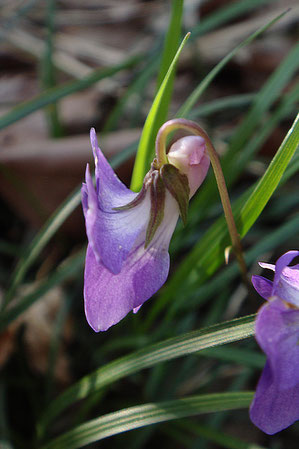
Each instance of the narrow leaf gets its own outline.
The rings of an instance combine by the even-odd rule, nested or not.
[[[299,140],[299,113],[276,154],[262,178],[257,185],[252,194],[241,210],[237,220],[238,228],[241,236],[243,237],[248,231],[257,219],[266,205],[278,185],[281,178],[295,152],[298,148]]]
[[[183,40],[171,64],[155,98],[145,123],[143,129],[137,153],[132,176],[131,189],[137,191],[141,188],[143,179],[150,166],[150,163],[154,155],[154,144],[156,135],[159,128],[162,124],[159,120],[159,110],[167,94],[172,77],[173,72],[174,73],[179,56],[189,37],[190,33],[188,33]]]
[[[133,407],[114,412],[89,421],[75,428],[42,447],[42,449],[76,449],[86,445],[123,432],[158,423],[186,417],[204,413],[239,409],[248,407],[253,397],[253,392],[235,392],[231,393],[221,393],[193,396],[176,400],[158,403],[151,403]]]
[[[181,39],[182,18],[184,1],[182,0],[173,0],[171,3],[172,6],[171,17],[165,40],[163,52],[160,65],[160,69],[157,81],[157,89],[159,89],[167,73],[169,67],[175,55]],[[171,99],[175,74],[175,69],[171,74],[162,104],[161,102],[156,120],[157,124],[160,123],[159,127],[166,121],[168,113],[169,106]]]
[[[41,419],[40,426],[40,431],[42,434],[51,420],[63,410],[73,403],[126,376],[165,361],[188,355],[204,349],[209,348],[250,337],[254,334],[254,316],[249,316],[223,323],[176,337],[145,348],[129,355],[116,360],[88,375],[75,384],[53,401]]]

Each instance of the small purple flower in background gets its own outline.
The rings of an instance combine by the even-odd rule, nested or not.
[[[278,259],[275,265],[264,263],[259,264],[264,268],[275,271],[274,282],[270,281],[261,276],[253,276],[252,281],[255,288],[260,295],[269,301],[258,311],[255,327],[257,341],[267,356],[267,361],[257,387],[256,393],[250,408],[250,416],[253,423],[267,434],[274,434],[286,428],[299,419],[299,264],[292,266],[288,266],[296,256],[299,256],[299,251],[289,251]]]
[[[95,160],[96,190],[94,187],[88,164],[86,171],[86,181],[82,187],[82,201],[88,239],[84,281],[84,289],[85,311],[88,323],[96,332],[105,330],[117,323],[132,310],[136,313],[145,301],[151,297],[165,282],[169,271],[169,258],[168,247],[180,213],[184,223],[187,217],[188,201],[203,181],[207,173],[210,161],[206,153],[204,138],[197,136],[188,136],[178,140],[171,148],[168,154],[169,162],[159,167],[155,159],[150,170],[145,177],[142,189],[139,193],[132,192],[119,180],[97,145],[95,129],[91,129],[91,142]]]

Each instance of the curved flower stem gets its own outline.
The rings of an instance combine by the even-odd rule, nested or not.
[[[167,162],[166,149],[166,140],[169,133],[177,129],[184,129],[191,132],[195,135],[201,136],[205,140],[207,152],[209,156],[214,172],[225,216],[232,243],[232,247],[235,253],[242,275],[245,284],[248,286],[247,269],[243,255],[241,243],[234,219],[230,201],[224,177],[218,155],[208,135],[199,125],[192,121],[180,118],[167,121],[159,130],[156,140],[156,153],[158,166],[161,166]]]

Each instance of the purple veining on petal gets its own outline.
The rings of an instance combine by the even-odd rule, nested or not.
[[[130,210],[114,211],[113,207],[122,206],[126,204],[136,197],[136,193],[130,191],[117,177],[107,161],[98,147],[94,130],[91,130],[91,140],[96,160],[96,170],[97,192],[96,194],[88,166],[86,172],[86,182],[82,187],[82,201],[85,218],[87,235],[97,261],[103,263],[112,273],[116,274],[121,271],[122,265],[132,248],[136,239],[140,233],[146,226],[149,219],[150,204],[147,195],[140,204]]]
[[[260,309],[256,322],[256,339],[267,356],[267,362],[257,388],[255,397],[252,403],[250,411],[250,416],[253,422],[266,433],[273,434],[287,427],[299,419],[299,310],[290,308],[277,297],[271,300]]]
[[[266,300],[270,298],[272,294],[273,283],[262,276],[254,275],[252,277],[252,283],[256,291]]]
[[[128,255],[136,240],[139,235],[146,227],[149,217],[150,205],[149,194],[144,199],[140,204],[133,208],[128,210],[110,212],[104,212],[98,207],[89,208],[84,212],[86,220],[86,228],[88,239],[97,260],[102,262],[106,267],[115,274],[120,272],[124,261]],[[93,191],[87,180],[86,184],[88,192],[88,203],[91,202],[90,198],[92,197],[92,205],[95,198],[90,193]]]
[[[146,227],[149,220],[150,206],[150,202],[149,193],[147,193],[144,199],[140,204],[129,210],[118,211],[110,214],[98,210],[97,221],[97,226],[95,234],[97,239],[100,257],[105,266],[115,274],[121,271],[123,263],[128,256],[136,240],[140,234]]]

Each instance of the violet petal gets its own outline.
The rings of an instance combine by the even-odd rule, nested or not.
[[[295,305],[295,306],[299,307],[299,264],[292,267],[288,267],[292,260],[299,255],[299,251],[289,251],[279,258],[276,263],[273,291],[272,294],[279,297],[284,300]]]
[[[271,300],[260,309],[256,322],[256,337],[259,344],[267,356],[267,362],[257,388],[255,397],[251,406],[250,415],[253,422],[266,433],[271,434],[275,433],[289,426],[299,418],[299,310],[290,308],[283,303],[278,297]]]
[[[130,191],[116,176],[109,164],[96,144],[96,138],[92,130],[91,132],[91,139],[94,153],[96,154],[96,170],[97,192],[96,194],[88,165],[86,171],[86,182],[82,187],[82,201],[85,218],[87,236],[97,261],[102,263],[111,271],[115,274],[120,272],[124,261],[130,252],[137,237],[146,226],[149,219],[150,203],[149,195],[146,195],[142,202],[132,209],[118,211],[112,210],[116,207],[125,205],[134,199],[138,195]]]
[[[103,212],[99,207],[91,207],[84,211],[86,223],[86,230],[89,242],[92,248],[97,261],[103,263],[105,267],[115,274],[120,273],[124,261],[127,257],[140,233],[146,228],[149,218],[150,204],[149,195],[146,195],[143,201],[137,206],[129,210],[117,211],[111,213],[107,212]],[[88,187],[88,204],[92,203],[91,197],[93,198],[91,187]]]
[[[85,311],[87,320],[91,327],[97,332],[106,330],[113,325],[117,323],[131,311],[139,307],[157,291],[166,280],[169,269],[169,256],[167,251],[156,251],[144,250],[142,245],[133,250],[126,260],[120,273],[115,275],[108,270],[104,265],[96,261],[92,250],[89,245],[86,258],[85,277],[85,287],[84,291],[85,301]]]
[[[110,212],[116,207],[123,206],[127,204],[133,200],[137,194],[128,189],[119,179],[108,162],[98,146],[95,131],[92,127],[90,135],[95,161],[96,188],[98,197],[99,206],[103,211]]]
[[[256,291],[266,300],[270,298],[272,294],[273,283],[267,279],[261,276],[256,275],[252,275],[252,283]]]
[[[164,218],[149,246],[144,250],[145,236],[145,230],[138,238],[132,249],[123,263],[121,271],[117,274],[113,274],[102,262],[97,260],[91,246],[88,246],[86,259],[84,288],[85,310],[88,323],[96,332],[106,330],[118,322],[132,310],[137,309],[159,289],[165,283],[169,270],[169,261],[168,246],[178,218],[178,208],[175,201],[170,194],[167,193]]]
[[[286,428],[299,419],[299,384],[293,387],[282,390],[279,389],[277,383],[273,382],[272,376],[272,372],[267,361],[258,384],[255,396],[250,408],[250,417],[253,423],[264,432],[270,435],[272,435]]]

